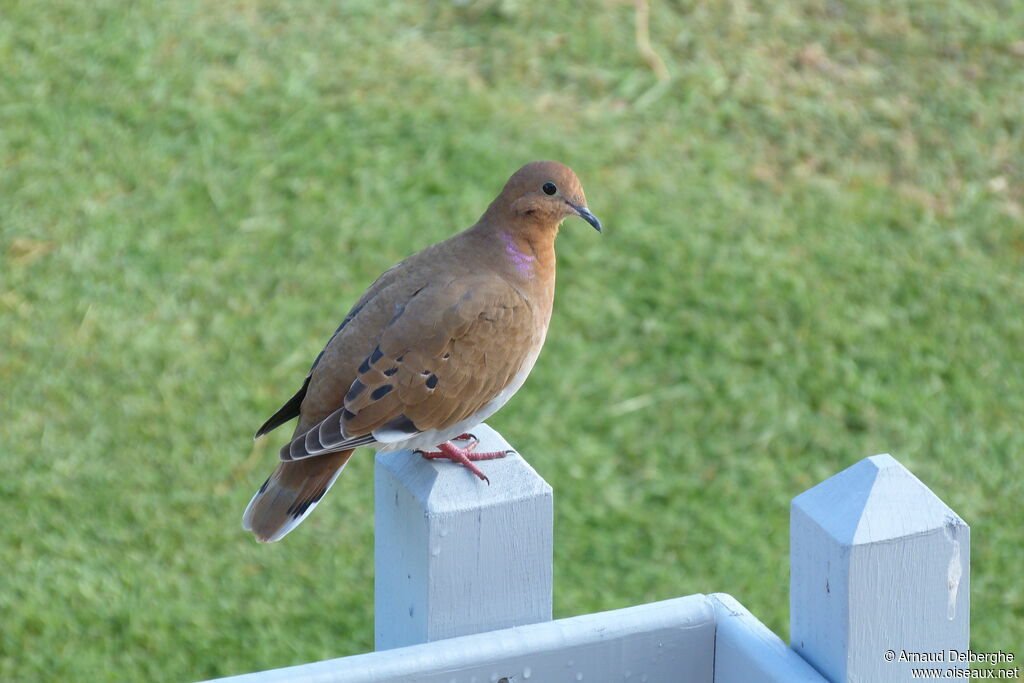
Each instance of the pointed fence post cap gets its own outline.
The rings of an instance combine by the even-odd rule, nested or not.
[[[793,506],[808,515],[827,533],[842,545],[858,545],[931,531],[941,526],[965,525],[964,521],[912,473],[889,454],[881,454],[866,458],[794,498]]]

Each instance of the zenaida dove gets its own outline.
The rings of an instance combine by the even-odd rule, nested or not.
[[[506,403],[525,381],[542,348],[551,317],[555,285],[555,237],[564,218],[577,215],[601,232],[601,224],[587,207],[584,192],[574,172],[562,163],[544,161],[527,164],[513,175],[476,224],[457,235],[414,254],[381,274],[350,310],[311,367],[300,389],[256,432],[256,439],[295,417],[299,418],[291,441],[280,450],[280,463],[247,505],[242,524],[262,542],[277,541],[299,524],[314,508],[335,481],[357,446],[371,446],[379,451],[418,450],[427,457],[445,457],[462,463],[483,479],[487,479],[471,461],[499,457],[505,453],[472,453],[475,441],[460,449],[450,440],[470,437],[470,431]]]

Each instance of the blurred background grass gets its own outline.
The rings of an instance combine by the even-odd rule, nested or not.
[[[972,525],[972,646],[980,651],[1022,646],[1024,590],[1019,580],[1024,516],[1024,282],[1024,126],[1024,4],[1008,1],[657,2],[650,9],[650,56],[636,38],[634,4],[502,1],[411,3],[281,1],[79,2],[7,0],[0,11],[0,385],[4,418],[0,430],[0,679],[185,680],[276,667],[372,649],[372,454],[360,451],[322,507],[284,543],[260,547],[238,525],[244,505],[272,466],[282,433],[253,445],[252,431],[291,394],[338,321],[376,274],[403,257],[472,223],[514,169],[531,159],[557,158],[578,170],[606,236],[570,219],[559,238],[559,291],[547,347],[524,391],[490,422],[521,450],[556,490],[555,613],[561,617],[697,592],[729,591],[785,638],[788,628],[788,504],[792,496],[867,455],[891,451]]]

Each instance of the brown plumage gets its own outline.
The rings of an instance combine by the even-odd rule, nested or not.
[[[567,216],[581,216],[600,231],[600,224],[587,208],[582,188],[572,169],[555,162],[533,162],[516,171],[474,227],[416,253],[382,274],[356,303],[311,367],[301,389],[258,430],[257,438],[296,416],[300,417],[291,441],[281,448],[281,463],[249,503],[242,521],[262,541],[277,541],[309,514],[335,480],[356,447],[369,444],[379,451],[434,448],[472,429],[503,405],[524,382],[543,345],[552,309],[555,278],[554,242],[560,224]]]

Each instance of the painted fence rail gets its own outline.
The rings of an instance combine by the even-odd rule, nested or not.
[[[375,479],[375,652],[223,679],[237,683],[295,682],[380,683],[522,683],[526,681],[691,681],[695,683],[909,681],[914,664],[885,654],[969,649],[969,526],[909,471],[887,454],[868,457],[794,498],[791,508],[791,642],[788,646],[727,593],[702,594],[552,621],[552,489],[519,455],[481,463],[492,484],[484,487],[460,468],[399,452],[377,456]],[[483,451],[509,449],[507,442],[483,424],[475,431]]]

